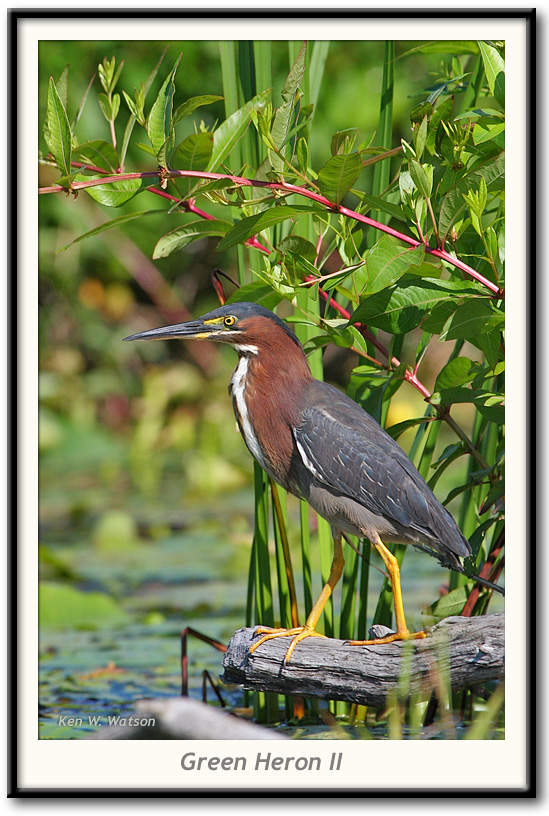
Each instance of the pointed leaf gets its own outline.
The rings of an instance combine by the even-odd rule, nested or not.
[[[388,235],[384,235],[379,240],[366,254],[365,284],[361,296],[373,294],[393,284],[403,276],[411,266],[421,264],[424,257],[424,246],[419,246],[414,249],[404,246],[400,242]]]
[[[482,58],[490,92],[493,96],[495,89],[496,79],[499,73],[504,74],[505,70],[504,60],[499,53],[496,48],[483,41],[478,41],[478,45]]]
[[[66,65],[57,81],[56,86],[60,99],[66,111],[68,111],[68,85],[69,69],[69,65]]]
[[[282,103],[275,113],[271,130],[271,138],[276,148],[280,150],[285,144],[292,125],[297,94],[304,76],[305,68],[306,42],[301,48],[295,61],[286,79],[281,93]],[[269,159],[274,172],[282,172],[284,165],[282,158],[272,151],[269,151]]]
[[[112,113],[111,104],[106,94],[100,93],[98,96],[98,103],[101,110],[106,121],[110,122],[112,118]]]
[[[93,74],[84,93],[82,98],[77,112],[72,123],[73,132],[82,114],[89,92],[92,86],[95,79],[95,74]]]
[[[225,250],[244,241],[251,236],[266,228],[281,222],[289,218],[296,218],[308,213],[323,211],[319,208],[304,206],[278,206],[270,209],[242,219],[232,228],[218,246],[218,250]]]
[[[120,154],[120,166],[123,167],[125,163],[126,155],[132,133],[137,120],[133,113],[129,118],[124,132]],[[167,49],[165,48],[156,65],[149,75],[147,79],[142,87],[143,91],[143,99],[145,99],[163,60]]]
[[[146,129],[150,140],[154,150],[157,154],[171,135],[172,123],[173,97],[175,92],[174,78],[181,56],[180,56],[176,62],[175,66],[166,78],[149,113],[146,125]]]
[[[436,392],[449,388],[463,385],[471,381],[478,372],[478,364],[474,363],[471,359],[464,357],[456,357],[448,362],[442,369],[437,377],[434,388]]]
[[[426,198],[430,197],[432,190],[432,173],[430,178],[425,168],[426,167],[414,159],[409,159],[409,169],[413,180],[422,196]]]
[[[459,615],[462,611],[468,597],[468,591],[467,586],[461,586],[446,594],[439,600],[430,606],[428,612],[435,617],[443,618],[454,615]]]
[[[154,248],[153,259],[163,258],[168,256],[174,252],[182,249],[189,244],[198,239],[209,236],[221,236],[225,235],[232,225],[230,223],[217,220],[197,220],[178,227],[161,237]]]
[[[151,210],[129,213],[123,215],[108,221],[93,229],[79,236],[60,248],[57,253],[63,252],[73,245],[85,239],[137,219],[151,215],[161,214],[166,215],[166,209]]]
[[[179,144],[174,153],[173,159],[174,169],[195,170],[204,170],[207,166],[212,153],[214,140],[212,133],[199,133],[190,135]]]
[[[440,208],[439,223],[439,235],[445,239],[454,221],[461,217],[467,206],[462,197],[471,189],[475,190],[479,188],[481,178],[484,178],[489,192],[504,190],[505,158],[503,153],[494,158],[490,158],[485,164],[477,167],[457,182],[444,197]]]
[[[364,299],[351,317],[351,322],[362,322],[395,333],[402,334],[420,325],[436,306],[448,301],[452,309],[456,309],[460,302],[459,297],[468,294],[479,294],[479,289],[465,281],[446,281],[419,277],[412,275],[405,275],[397,284],[374,294]]]
[[[73,154],[74,158],[89,164],[99,167],[105,171],[115,173],[117,168],[118,158],[116,152],[111,143],[104,140],[92,140],[94,141],[85,142],[74,149]]]
[[[71,171],[72,135],[67,114],[56,88],[53,78],[50,77],[49,83],[44,137],[47,145],[54,157],[61,174],[69,176]]]
[[[258,303],[272,310],[276,307],[283,297],[279,292],[273,289],[268,283],[264,283],[260,281],[255,282],[244,285],[235,290],[228,299],[226,303],[245,302],[251,302]]]
[[[114,207],[121,206],[133,198],[141,189],[145,189],[142,185],[142,179],[127,179],[108,184],[85,188],[84,191],[99,203],[105,206]],[[78,181],[88,181],[92,178],[99,178],[96,176],[87,176],[83,174],[77,174],[74,178]]]
[[[226,119],[214,132],[214,145],[207,171],[214,172],[224,161],[244,134],[251,121],[251,112],[263,108],[269,99],[270,89],[256,96]]]
[[[212,104],[223,99],[223,96],[215,95],[198,95],[187,100],[176,108],[173,118],[173,125],[177,123],[183,118],[194,112],[197,108]]]
[[[339,204],[345,195],[352,187],[362,172],[363,164],[358,152],[344,155],[336,155],[329,159],[320,171],[318,177],[318,184],[323,194],[333,202]]]

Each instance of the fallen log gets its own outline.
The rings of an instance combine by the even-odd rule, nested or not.
[[[449,617],[436,624],[426,639],[373,646],[349,646],[344,640],[316,638],[305,639],[299,643],[287,665],[282,662],[291,639],[282,637],[266,641],[251,655],[249,650],[254,641],[255,628],[241,628],[233,635],[223,661],[225,682],[241,684],[250,689],[346,701],[378,707],[384,706],[388,694],[396,689],[403,674],[403,667],[408,666],[408,690],[420,699],[427,699],[437,687],[440,667],[448,676],[453,690],[481,685],[504,677],[504,614],[500,614],[472,617]],[[379,637],[391,632],[385,627],[376,626],[370,630],[370,637]]]

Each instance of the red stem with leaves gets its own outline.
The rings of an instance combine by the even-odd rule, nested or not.
[[[201,171],[171,170],[160,170],[119,174],[81,182],[74,182],[71,187],[71,191],[75,192],[79,190],[123,180],[158,177],[166,178],[191,177],[210,180],[229,180],[236,186],[250,186],[284,191],[289,194],[297,194],[319,203],[331,212],[335,212],[386,233],[414,247],[423,246],[426,252],[459,269],[484,286],[494,295],[500,298],[504,297],[504,291],[497,285],[457,258],[440,248],[433,248],[420,242],[416,239],[342,205],[332,202],[324,196],[306,188],[283,181],[279,182],[265,181],[224,174]],[[65,188],[59,185],[39,188],[39,194],[66,192]],[[261,251],[268,252],[263,246]]]

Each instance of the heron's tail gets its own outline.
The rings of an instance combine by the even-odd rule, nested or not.
[[[490,581],[477,575],[467,576],[486,587],[499,593],[504,596],[505,594],[505,589],[501,586]]]

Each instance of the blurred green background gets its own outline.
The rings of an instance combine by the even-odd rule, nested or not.
[[[234,253],[217,254],[214,240],[205,239],[164,260],[151,262],[152,249],[159,237],[181,220],[181,214],[164,212],[58,251],[77,236],[124,212],[163,207],[163,201],[145,192],[118,210],[102,208],[88,196],[42,195],[39,200],[40,394],[40,493],[42,737],[86,736],[86,728],[68,733],[57,725],[58,712],[125,711],[135,697],[179,692],[178,631],[189,624],[224,642],[243,621],[253,518],[252,461],[237,431],[226,389],[235,360],[233,350],[204,344],[161,343],[125,344],[121,338],[139,330],[189,318],[219,305],[209,278],[215,266],[236,277]],[[75,112],[98,63],[106,56],[126,61],[118,86],[131,94],[150,73],[167,44],[170,50],[151,91],[151,100],[179,51],[184,55],[176,79],[175,105],[194,95],[223,93],[217,42],[48,42],[40,46],[40,123],[44,118],[49,75],[57,79],[69,64],[69,117]],[[311,145],[313,168],[328,159],[333,132],[357,126],[364,140],[375,133],[384,46],[381,42],[334,42],[330,46]],[[394,117],[398,136],[409,137],[409,110],[417,103],[441,57],[414,55],[396,63]],[[413,627],[445,576],[434,560],[410,551],[403,584]],[[110,136],[97,102],[99,84],[96,78],[77,128],[79,141]],[[220,673],[221,656],[203,644],[191,645],[191,693],[197,694],[202,669]],[[356,360],[347,350],[328,348],[325,354],[326,378],[344,387]],[[413,388],[403,387],[393,402],[388,425],[423,412],[424,404]],[[288,69],[288,43],[277,42],[272,45],[275,105]],[[421,371],[428,388],[449,351],[442,345],[431,350]],[[125,164],[128,171],[152,169],[153,158],[132,145]],[[203,119],[209,127],[224,118],[222,101],[194,113],[195,125]],[[290,529],[298,539],[297,502],[289,501]],[[56,172],[44,165],[39,172],[40,187],[54,182]],[[123,100],[117,126],[120,138],[128,115]],[[464,427],[470,427],[469,408],[455,412]],[[192,131],[192,119],[179,124],[178,139]],[[313,562],[314,590],[320,589],[320,570]],[[414,46],[414,42],[400,43],[397,54]],[[440,447],[449,442],[442,431]],[[205,209],[220,214],[209,202]]]

